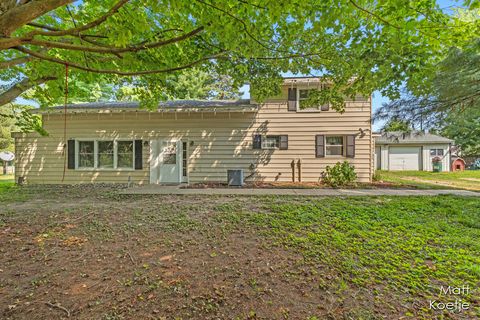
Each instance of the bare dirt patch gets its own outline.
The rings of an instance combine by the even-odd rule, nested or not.
[[[64,198],[69,190],[58,191],[49,197],[22,203],[11,203],[2,208],[8,212],[0,233],[1,257],[0,316],[5,319],[58,319],[62,318],[91,319],[227,319],[238,317],[242,319],[304,319],[316,315],[331,315],[334,319],[350,309],[355,310],[362,304],[368,304],[370,293],[360,293],[364,298],[362,303],[351,294],[338,297],[319,287],[326,279],[335,279],[339,276],[324,269],[320,275],[315,267],[304,265],[302,256],[275,245],[257,233],[255,229],[233,228],[215,219],[215,206],[229,202],[229,198],[214,198],[207,204],[202,197],[139,197],[108,200],[96,193],[79,199]],[[244,200],[241,205],[252,210],[258,210],[253,203]]]

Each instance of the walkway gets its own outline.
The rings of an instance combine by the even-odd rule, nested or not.
[[[267,189],[255,188],[257,189],[247,188],[207,188],[193,189],[181,188],[178,186],[145,185],[128,188],[119,192],[122,194],[147,194],[170,195],[237,195],[254,196],[277,195],[310,196],[380,196],[384,195],[395,196],[432,196],[445,194],[449,194],[461,196],[473,196],[480,197],[480,193],[466,190],[446,190],[442,189],[428,190],[396,189]]]

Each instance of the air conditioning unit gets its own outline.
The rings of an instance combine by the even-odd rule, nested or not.
[[[244,178],[244,173],[242,169],[237,169],[233,170],[227,170],[228,185],[231,186],[243,186]]]

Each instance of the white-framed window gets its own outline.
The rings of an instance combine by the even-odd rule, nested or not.
[[[76,164],[77,163],[79,168],[94,168],[95,166],[95,151],[94,153],[95,147],[95,142],[93,141],[78,141],[77,144],[76,150],[77,156],[76,154],[77,158]]]
[[[76,169],[95,169],[106,170],[119,169],[134,170],[134,161],[135,147],[134,140],[115,140],[93,139],[80,139],[76,141],[75,152],[76,162]]]
[[[325,155],[328,156],[343,156],[344,154],[344,150],[345,140],[344,136],[326,136],[325,139]]]
[[[114,141],[97,141],[97,151],[96,155],[97,161],[97,167],[100,168],[106,168],[113,169],[114,167],[114,160],[115,152]]]
[[[262,149],[278,149],[280,144],[280,136],[278,135],[267,135],[262,138]]]
[[[117,141],[117,168],[133,168],[134,164],[134,141],[132,140],[120,140],[122,141]]]
[[[324,89],[326,85],[324,84],[319,85],[321,86],[315,85],[315,87],[301,87],[297,88],[297,112],[311,112],[328,111],[329,109],[329,104],[320,105],[313,107],[306,108],[302,107],[302,101],[304,101],[308,99],[310,93],[314,90],[320,90],[320,91]]]
[[[442,149],[430,149],[430,156],[443,156],[444,154],[444,150]]]

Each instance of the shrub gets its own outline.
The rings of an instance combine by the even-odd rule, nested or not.
[[[356,181],[357,177],[354,166],[347,161],[342,162],[344,163],[337,162],[333,167],[327,166],[326,171],[323,175],[323,183],[329,186],[334,187],[344,186],[352,184]]]

